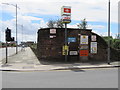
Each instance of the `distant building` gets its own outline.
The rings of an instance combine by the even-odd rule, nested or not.
[[[24,45],[29,47],[30,46],[36,43],[33,41],[28,41],[26,42],[21,42],[21,45]]]
[[[7,45],[9,47],[15,47],[16,46],[16,42],[8,42]],[[5,42],[1,42],[1,45],[0,46],[4,48],[5,46],[6,48],[6,43]]]

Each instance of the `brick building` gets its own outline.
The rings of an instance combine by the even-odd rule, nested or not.
[[[107,45],[105,41],[98,35],[94,33],[93,33],[91,29],[87,29],[83,30],[84,29],[79,29],[67,28],[67,34],[68,40],[67,38],[68,44],[68,61],[80,61],[97,60],[107,60]],[[57,60],[63,61],[65,57],[64,52],[64,47],[63,47],[65,44],[65,29],[63,28],[56,28],[52,29],[48,28],[38,29],[38,35],[37,52],[38,58],[40,59]],[[95,52],[92,51],[93,48],[94,50],[94,47],[97,47]],[[94,45],[93,43],[93,47],[91,47],[93,42],[94,43],[97,45]],[[96,40],[92,40],[92,38],[94,39]],[[95,36],[95,38],[92,37]],[[83,39],[82,37],[83,35]],[[85,39],[86,38],[88,39]]]

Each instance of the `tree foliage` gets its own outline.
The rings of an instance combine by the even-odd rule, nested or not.
[[[56,27],[59,28],[64,28],[64,26],[61,20],[60,19],[56,21]]]
[[[120,39],[115,39],[113,45],[114,48],[116,49],[120,49]]]
[[[51,20],[49,20],[47,26],[50,28],[55,28],[55,21]]]
[[[109,38],[107,36],[102,38],[108,43],[109,39],[110,40],[110,44],[112,48],[116,49],[120,49],[120,39],[113,39],[112,36]]]
[[[49,29],[50,28],[64,28],[64,26],[61,20],[59,19],[57,20],[49,20],[47,25]]]
[[[77,25],[80,29],[86,29],[87,27],[87,22],[85,18],[84,19],[80,21],[82,22]]]

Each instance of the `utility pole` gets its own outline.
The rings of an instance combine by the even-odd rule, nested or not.
[[[22,44],[21,42],[22,46],[22,49],[20,50],[22,50],[24,46],[23,39],[23,25],[21,25],[22,29],[22,42],[21,40]]]
[[[120,0],[118,3],[118,39],[120,39],[120,23],[119,25],[120,21]]]
[[[16,5],[16,55],[18,52],[18,47],[17,34],[17,3]]]
[[[17,34],[17,9],[21,9],[17,6],[17,3],[16,5],[7,3],[1,3],[7,5],[11,5],[15,7],[16,7],[16,55],[18,52],[18,47]]]
[[[110,64],[110,0],[109,0],[108,7],[108,64]]]
[[[67,46],[67,23],[65,23],[65,48]],[[67,62],[67,55],[68,51],[65,49],[65,62]]]

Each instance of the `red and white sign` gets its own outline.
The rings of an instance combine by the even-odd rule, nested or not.
[[[61,15],[63,16],[64,15],[71,16],[71,7],[69,6],[63,6],[61,9]]]
[[[71,17],[69,16],[63,15],[62,18],[62,22],[65,23],[70,23],[71,21]]]
[[[69,16],[62,16],[62,19],[71,20],[71,17]]]
[[[50,34],[56,34],[56,29],[50,29]]]
[[[71,21],[71,7],[69,6],[63,6],[61,9],[62,22],[65,23],[70,23]]]
[[[71,13],[71,9],[69,8],[64,8],[64,13]]]

